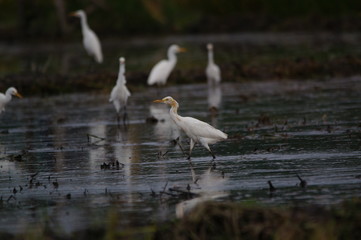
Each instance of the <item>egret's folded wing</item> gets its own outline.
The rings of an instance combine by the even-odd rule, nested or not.
[[[151,85],[156,83],[165,81],[165,79],[169,77],[170,72],[172,69],[169,65],[169,61],[167,60],[163,60],[159,62],[152,68],[152,69],[148,78],[148,85]]]
[[[185,117],[182,119],[184,122],[184,128],[188,128],[187,129],[183,129],[185,132],[190,131],[195,135],[201,137],[205,138],[218,139],[227,139],[227,134],[226,134],[210,125],[207,123],[191,117]]]

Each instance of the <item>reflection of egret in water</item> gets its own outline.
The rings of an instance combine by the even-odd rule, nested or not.
[[[114,156],[117,161],[123,166],[125,185],[126,184],[128,203],[132,203],[133,201],[132,188],[133,190],[132,183],[132,161],[137,159],[134,157],[133,159],[133,147],[129,138],[128,133],[129,129],[131,132],[134,125],[132,125],[128,127],[130,128],[121,127],[117,128],[118,132],[117,134],[120,141],[112,145],[114,152]]]
[[[179,136],[180,138],[180,131],[179,129],[172,119],[170,118],[169,109],[166,105],[158,104],[156,105],[151,105],[150,108],[150,115],[156,119],[157,119],[157,123],[154,126],[154,133],[158,141],[169,141],[176,140]],[[162,152],[166,149],[160,149]]]
[[[208,106],[211,111],[213,110],[217,111],[219,110],[222,98],[222,93],[221,88],[219,84],[215,85],[211,84],[208,84]]]
[[[208,107],[211,114],[212,119],[211,120],[213,126],[216,127],[217,127],[217,121],[216,116],[220,108],[221,103],[222,99],[222,93],[221,89],[220,84],[208,84]]]
[[[229,194],[223,190],[228,178],[225,178],[223,173],[216,171],[213,166],[209,167],[203,174],[197,177],[194,170],[191,161],[190,165],[192,177],[191,192],[197,194],[198,197],[178,203],[176,206],[176,215],[179,219],[188,213],[196,206],[200,203],[205,202],[203,201],[208,201],[227,196]]]
[[[89,161],[90,169],[99,169],[100,164],[100,160],[104,160],[105,155],[106,151],[105,152],[104,142],[100,141],[100,139],[92,137],[89,137],[89,143],[93,145],[89,151]],[[89,134],[92,136],[96,136],[101,138],[105,138],[106,134],[106,126],[102,124],[98,124],[89,127]]]
[[[62,127],[57,126],[57,124],[56,124],[60,119],[64,119],[65,117],[65,113],[61,111],[58,111],[55,116],[54,114],[53,127],[54,137],[53,142],[54,140],[54,148],[59,151],[55,151],[54,155],[56,162],[56,171],[61,171],[62,168],[63,170],[64,158],[64,152],[60,150],[65,146],[63,146],[66,133],[66,129]]]

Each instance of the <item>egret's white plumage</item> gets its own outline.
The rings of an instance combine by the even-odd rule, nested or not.
[[[94,57],[95,61],[99,63],[102,63],[103,59],[102,51],[100,42],[97,36],[93,30],[91,30],[87,22],[87,18],[86,14],[83,10],[79,10],[70,14],[71,16],[75,16],[80,18],[83,37],[83,44],[85,49],[90,56]]]
[[[10,102],[12,98],[13,95],[18,97],[21,98],[23,98],[22,97],[14,87],[9,87],[5,93],[6,94],[0,93],[0,113],[6,110],[5,109],[6,104]]]
[[[213,49],[213,45],[209,43],[208,45],[207,43],[208,57],[208,64],[206,70],[206,75],[208,80],[208,84],[212,84],[215,85],[220,83],[221,81],[221,73],[220,69],[218,65],[214,63]]]
[[[186,134],[191,140],[190,143],[190,147],[189,158],[190,158],[192,150],[195,144],[199,142],[212,154],[213,158],[215,158],[214,154],[213,154],[208,145],[209,144],[213,144],[221,140],[227,139],[227,134],[226,134],[210,125],[207,123],[191,117],[184,117],[180,116],[177,112],[179,105],[177,101],[172,98],[173,97],[168,96],[160,100],[156,100],[153,102],[165,103],[171,106],[170,115],[172,119]]]
[[[125,58],[121,57],[119,60],[120,64],[119,70],[118,77],[116,84],[113,88],[110,95],[109,101],[113,103],[119,117],[120,111],[121,109],[126,110],[127,101],[129,96],[131,95],[127,87],[126,88],[125,68]]]
[[[168,49],[167,56],[168,54],[168,59],[162,60],[155,65],[152,69],[148,78],[148,85],[152,85],[155,84],[160,85],[164,85],[166,82],[171,72],[175,66],[177,62],[177,58],[176,54],[182,52],[186,51],[185,49],[178,46],[178,45],[172,44]]]

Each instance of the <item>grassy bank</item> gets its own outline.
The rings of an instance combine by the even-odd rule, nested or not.
[[[185,217],[181,219],[177,219],[142,227],[129,227],[121,229],[117,228],[117,224],[119,216],[113,212],[109,216],[105,225],[92,227],[69,235],[62,235],[58,229],[52,229],[46,224],[30,228],[27,232],[14,235],[6,233],[0,233],[0,239],[75,239],[79,240],[86,239],[171,239],[179,240],[184,239],[279,239],[287,240],[308,239],[361,239],[361,199],[357,199],[349,200],[333,206],[318,206],[314,205],[298,207],[274,207],[260,206],[256,204],[208,202],[199,205]]]
[[[224,82],[239,82],[269,80],[310,79],[325,79],[339,77],[348,77],[361,74],[361,49],[356,42],[357,36],[348,42],[336,36],[331,39],[312,39],[297,43],[284,43],[280,42],[259,44],[247,43],[220,43],[216,44],[215,60],[222,70],[222,78]],[[114,85],[117,75],[118,67],[115,60],[110,62],[111,58],[117,59],[108,55],[108,62],[97,66],[92,72],[85,68],[81,69],[76,66],[72,67],[78,72],[70,72],[66,74],[61,74],[55,71],[59,71],[58,61],[53,61],[46,72],[29,69],[23,69],[23,59],[20,55],[18,63],[11,65],[16,71],[9,69],[10,65],[4,64],[3,71],[8,72],[0,77],[0,89],[5,89],[10,86],[16,86],[25,96],[38,95],[47,95],[82,92],[101,92],[108,93]],[[166,85],[198,83],[205,83],[206,54],[204,48],[197,43],[189,44],[189,51],[181,56]],[[132,56],[132,49],[124,55],[129,57],[127,63],[127,84],[133,92],[148,88],[146,81],[153,62],[149,60],[142,63],[141,59],[161,59],[163,55],[159,54],[155,57],[149,53],[137,56]],[[85,53],[81,52],[79,61],[86,58]],[[31,61],[28,65],[34,65]],[[262,35],[257,38],[262,39]]]

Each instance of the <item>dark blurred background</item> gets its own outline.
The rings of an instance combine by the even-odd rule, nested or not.
[[[77,28],[78,20],[68,17],[68,13],[83,8],[89,15],[88,21],[91,27],[100,35],[104,37],[116,37],[133,35],[144,36],[158,34],[185,34],[236,32],[249,31],[333,31],[337,32],[344,31],[357,31],[361,29],[361,1],[350,0],[206,0],[80,0],[0,0],[0,37],[3,41],[39,39],[70,39]]]

